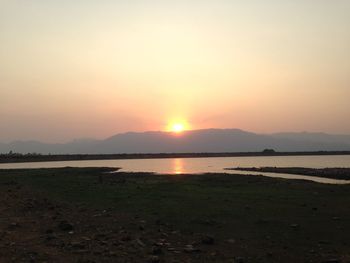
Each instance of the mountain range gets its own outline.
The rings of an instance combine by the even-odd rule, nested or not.
[[[259,134],[236,129],[205,129],[199,130],[184,131],[180,134],[176,134],[169,132],[154,131],[144,132],[130,132],[118,134],[103,140],[87,139],[75,140],[71,142],[59,144],[53,144],[36,141],[16,141],[9,143],[0,143],[0,153],[14,152],[19,153],[62,154],[108,154],[131,153],[179,153],[202,152],[212,153],[215,152],[252,152],[261,151],[265,149],[273,149],[276,151],[346,151],[350,150],[350,135],[336,135],[321,133],[312,133],[306,132],[294,133]]]

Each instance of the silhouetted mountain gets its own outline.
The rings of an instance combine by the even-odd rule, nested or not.
[[[133,132],[118,134],[104,140],[95,140],[89,139],[77,140],[64,144],[48,144],[35,141],[18,141],[7,144],[0,144],[0,152],[5,153],[11,151],[20,153],[67,154],[79,153],[94,154],[133,153],[167,153],[214,152],[237,152],[260,151],[267,149],[273,149],[277,151],[335,151],[350,150],[350,135],[332,135],[320,133],[296,133],[258,134],[244,131],[237,129],[206,129],[188,131],[178,134],[157,131],[137,133]]]
[[[299,133],[279,133],[271,134],[275,137],[280,138],[286,138],[294,140],[303,141],[311,141],[321,143],[329,143],[350,144],[350,135],[332,135],[324,133],[315,133],[305,132],[301,132]]]

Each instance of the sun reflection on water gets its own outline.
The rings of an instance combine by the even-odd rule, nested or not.
[[[182,174],[184,173],[184,169],[183,160],[178,158],[174,159],[173,160],[172,165],[173,169],[173,173],[176,174]]]

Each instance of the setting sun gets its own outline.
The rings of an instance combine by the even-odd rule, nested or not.
[[[169,123],[167,127],[167,131],[176,133],[180,133],[188,129],[189,128],[189,124],[188,126],[187,122],[183,121],[173,121]]]
[[[175,123],[174,125],[173,123],[172,130],[172,131],[178,133],[183,131],[184,129],[184,124],[180,123]]]

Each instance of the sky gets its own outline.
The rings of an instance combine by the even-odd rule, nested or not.
[[[16,140],[38,140],[46,142],[64,142],[77,138],[105,138],[120,132],[133,131],[166,130],[169,124],[175,122],[184,123],[187,129],[222,128],[237,128],[262,133],[270,133],[284,131],[302,131],[350,134],[350,1],[346,0],[173,0],[130,0],[126,1],[110,0],[0,0],[0,143]]]

